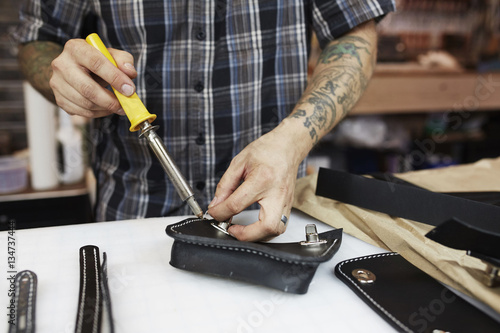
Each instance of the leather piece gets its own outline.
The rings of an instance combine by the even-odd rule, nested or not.
[[[265,286],[291,293],[300,294],[305,294],[319,264],[332,258],[340,247],[342,236],[342,229],[338,229],[319,234],[320,239],[328,240],[325,244],[312,246],[300,245],[300,242],[294,243],[263,243],[241,242],[227,235],[210,225],[211,220],[189,219],[167,226],[166,233],[175,240],[172,248],[170,264],[174,267],[185,270],[234,279]]]
[[[101,331],[102,307],[101,277],[102,275],[100,261],[99,250],[98,246],[88,245],[80,248],[80,286],[77,316],[75,329],[75,333],[97,333]]]
[[[446,246],[456,249],[475,252],[496,259],[496,266],[500,266],[500,234],[484,233],[481,231],[460,220],[453,218],[441,224],[426,234],[426,237]]]
[[[385,253],[346,260],[339,263],[335,269],[335,275],[348,286],[366,303],[397,330],[401,332],[433,332],[433,330],[440,330],[447,332],[459,333],[480,332],[484,333],[493,332],[500,332],[500,324],[458,296],[441,284],[408,262],[397,253]],[[353,277],[352,272],[361,269],[366,269],[373,273],[376,278],[372,284],[363,284]]]
[[[9,333],[34,333],[35,331],[36,298],[37,284],[37,277],[35,273],[29,270],[25,270],[18,273],[15,278],[15,299],[16,319],[15,324],[9,324]]]
[[[440,232],[439,228],[434,232],[427,233],[435,240],[444,245],[455,243],[455,239],[462,238],[462,246],[458,248],[477,253],[500,260],[500,224],[498,220],[500,213],[500,207],[470,200],[430,191],[403,183],[389,183],[343,172],[325,169],[320,169],[318,176],[316,194],[348,204],[424,223],[435,226],[439,226],[447,221],[461,221],[457,223],[453,222],[442,226],[447,232]],[[486,242],[492,246],[482,246]],[[466,229],[475,231],[469,233]],[[453,225],[457,228],[449,228]]]
[[[473,192],[437,192],[439,193],[453,196],[461,198],[480,202],[493,205],[500,206],[500,192],[496,191],[477,191]],[[411,186],[424,189],[423,188],[415,184],[402,179],[397,177],[392,174],[388,173],[371,173],[370,175],[374,178],[379,180],[386,181],[392,183]]]

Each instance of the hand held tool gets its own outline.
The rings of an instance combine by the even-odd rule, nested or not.
[[[182,200],[188,203],[193,213],[199,218],[203,218],[203,212],[194,197],[193,191],[171,157],[168,153],[165,146],[160,138],[155,132],[158,127],[150,124],[156,119],[156,115],[150,114],[136,93],[129,97],[122,94],[113,88],[113,90],[128,118],[131,123],[130,132],[141,130],[140,137],[145,137],[150,147],[157,157],[166,173],[173,184]],[[86,38],[87,43],[99,50],[103,55],[117,67],[117,64],[97,34],[93,33]]]

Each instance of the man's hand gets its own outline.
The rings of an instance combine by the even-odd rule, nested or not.
[[[89,118],[103,117],[113,113],[125,115],[115,95],[105,87],[109,84],[124,95],[129,96],[135,92],[135,86],[132,80],[138,75],[133,65],[134,60],[132,55],[124,51],[108,49],[118,65],[118,69],[101,53],[82,39],[74,39],[67,42],[61,54],[51,62],[52,74],[50,81],[50,86],[52,90],[57,104],[70,115],[78,115]]]
[[[261,207],[258,221],[248,226],[234,225],[229,228],[229,233],[238,239],[244,241],[254,241],[270,239],[284,232],[287,226],[281,220],[282,215],[289,217],[291,209],[298,167],[303,158],[299,144],[293,142],[293,135],[286,133],[284,124],[253,142],[232,160],[231,164],[218,184],[214,199],[209,206],[208,213],[217,220],[224,221],[239,213],[256,201]]]
[[[224,221],[239,213],[255,202],[260,203],[259,221],[247,226],[235,225],[229,228],[228,232],[241,241],[255,241],[268,239],[283,233],[287,227],[281,221],[281,215],[289,216],[293,199],[293,194],[298,166],[316,142],[328,132],[350,111],[364,91],[373,71],[376,58],[376,35],[374,21],[368,21],[337,40],[330,42],[322,52],[314,73],[310,79],[306,90],[294,110],[277,128],[248,145],[240,154],[235,157],[218,185],[214,199],[209,206],[208,213],[217,220]]]
[[[108,49],[118,65],[118,69],[103,55],[96,49],[81,39],[74,39],[67,42],[63,49],[61,45],[47,41],[34,41],[19,46],[19,64],[24,75],[30,82],[34,88],[52,102],[56,103],[69,114],[76,114],[91,118],[106,116],[112,113],[124,114],[115,95],[104,87],[110,84],[126,96],[130,96],[135,90],[135,86],[131,80],[137,76],[132,55],[126,52],[112,49]]]

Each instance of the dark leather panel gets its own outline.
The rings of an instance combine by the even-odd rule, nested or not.
[[[263,243],[241,242],[219,231],[210,225],[210,220],[188,219],[167,227],[166,232],[170,237],[174,238],[170,264],[175,267],[180,269],[239,280],[282,290],[289,293],[302,294],[306,293],[319,264],[332,258],[340,247],[342,236],[342,229],[334,230],[319,234],[320,239],[326,239],[326,243],[321,245],[309,246],[300,245],[300,241],[295,243]]]
[[[397,253],[384,253],[342,261],[335,268],[335,275],[348,286],[366,303],[396,329],[401,332],[431,332],[438,330],[445,332],[461,333],[480,332],[484,333],[493,332],[500,332],[500,324],[461,298],[444,286],[408,262]],[[373,283],[363,284],[351,274],[360,269],[368,270],[376,276]]]
[[[500,223],[498,223],[500,216],[500,207],[494,205],[434,192],[417,187],[403,181],[392,179],[393,183],[364,177],[343,172],[325,169],[320,169],[318,176],[316,194],[348,204],[432,225],[438,227],[425,235],[445,246],[466,250],[470,253],[474,253],[493,264],[500,260]]]

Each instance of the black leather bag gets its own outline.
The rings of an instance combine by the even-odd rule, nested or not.
[[[320,240],[324,240],[323,244],[302,245],[300,241],[295,243],[256,243],[239,241],[213,227],[210,220],[191,218],[168,226],[166,230],[167,235],[175,239],[172,247],[170,263],[172,266],[180,269],[244,281],[296,294],[305,294],[319,264],[332,258],[339,248],[342,240],[342,228],[318,234]]]

